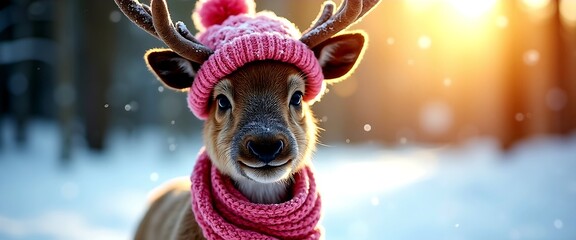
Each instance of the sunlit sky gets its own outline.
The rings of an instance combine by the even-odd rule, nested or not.
[[[556,19],[561,18],[561,27],[572,30],[576,25],[576,0],[403,0],[390,3],[387,7],[398,7],[401,11],[384,10],[368,17],[361,27],[370,33],[370,43],[366,58],[355,75],[333,87],[335,95],[345,98],[362,92],[359,102],[370,101],[370,96],[382,96],[380,112],[358,111],[363,118],[354,123],[357,129],[362,130],[362,126],[369,124],[371,128],[363,130],[370,134],[388,137],[387,132],[397,132],[390,139],[416,139],[423,136],[444,137],[492,134],[499,134],[507,129],[505,121],[511,119],[532,129],[543,129],[551,125],[550,117],[567,106],[567,92],[557,85],[557,61],[559,54]],[[511,109],[511,95],[515,92],[509,89],[517,89],[525,98],[519,107]],[[364,87],[370,79],[378,83],[368,89]],[[514,86],[520,82],[529,82],[520,89]],[[371,73],[363,75],[362,70]],[[410,97],[405,96],[410,91]]]
[[[467,1],[459,0],[405,0],[406,4],[414,11],[423,11],[437,6],[446,7],[452,10],[454,14],[461,18],[476,19],[476,20],[491,14],[498,6],[501,0],[465,0]],[[565,24],[576,25],[576,0],[559,0],[559,7],[562,18]],[[551,6],[554,2],[550,0],[515,0],[529,11],[535,11],[542,10]]]

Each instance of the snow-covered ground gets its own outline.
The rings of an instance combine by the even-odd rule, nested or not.
[[[576,239],[576,135],[566,138],[543,138],[527,140],[508,153],[501,152],[494,140],[478,139],[457,147],[429,147],[407,146],[399,148],[388,148],[376,145],[339,145],[320,148],[315,157],[315,165],[323,197],[324,214],[322,222],[328,239]],[[104,154],[93,153],[81,147],[75,148],[71,165],[62,165],[59,159],[59,138],[55,124],[39,122],[32,125],[30,141],[27,147],[17,148],[8,138],[12,129],[4,123],[3,146],[0,150],[0,239],[129,239],[145,208],[147,194],[152,188],[173,177],[190,174],[200,144],[199,138],[172,137],[159,129],[147,129],[129,135],[117,130],[108,142],[109,148]]]

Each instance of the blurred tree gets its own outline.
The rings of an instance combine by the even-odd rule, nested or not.
[[[562,0],[555,0],[554,28],[557,41],[555,45],[559,54],[556,67],[556,71],[559,75],[557,81],[557,90],[549,93],[547,100],[558,111],[553,120],[554,129],[554,133],[564,134],[568,134],[576,128],[576,68],[573,67],[576,66],[576,25],[571,25],[563,21],[560,8]]]
[[[86,140],[90,149],[97,150],[103,150],[106,136],[108,131],[109,119],[109,112],[104,106],[106,99],[112,76],[112,66],[116,51],[115,36],[115,32],[116,24],[109,20],[111,12],[118,8],[113,1],[96,1],[84,0],[79,3],[80,26],[79,30],[81,38],[79,42],[80,60],[83,64],[79,66],[80,75],[79,80],[81,101],[80,110],[83,117],[83,122]],[[62,1],[58,4],[65,4]]]
[[[28,59],[21,59],[15,58],[10,73],[7,80],[8,84],[8,89],[10,93],[11,99],[9,103],[13,114],[15,126],[15,139],[17,143],[24,144],[26,140],[28,119],[30,114],[30,89],[32,80],[31,77],[34,67],[33,63]],[[27,17],[21,21],[15,22],[12,28],[12,34],[11,39],[13,43],[24,39],[34,37],[33,24]],[[27,2],[25,1],[15,1],[15,5],[12,11],[20,11],[20,14],[27,15],[25,9]],[[16,51],[27,51],[21,48]],[[24,47],[34,47],[29,45]]]
[[[76,86],[75,80],[80,76],[77,71],[78,65],[78,46],[77,42],[78,36],[78,23],[76,20],[79,16],[78,12],[77,1],[73,0],[63,0],[56,6],[55,15],[55,32],[57,44],[57,67],[56,71],[57,85],[55,93],[55,98],[58,109],[58,115],[61,138],[61,159],[66,162],[70,160],[72,148],[73,128],[73,122],[75,118],[75,112]]]
[[[525,36],[521,30],[529,28],[529,22],[519,8],[517,1],[502,1],[505,14],[514,21],[510,21],[506,37],[507,52],[504,53],[507,60],[507,71],[504,83],[505,98],[503,104],[505,107],[504,115],[500,117],[504,123],[504,132],[501,138],[502,147],[506,149],[511,148],[518,139],[523,139],[526,135],[525,126],[525,121],[519,121],[520,116],[526,112],[524,104],[525,94],[522,73],[525,65],[518,56],[522,56],[526,46],[522,44]]]
[[[53,79],[51,74],[54,54],[54,44],[51,40],[52,36],[51,26],[52,22],[51,1],[47,0],[38,0],[34,1],[24,0],[6,1],[2,2],[0,14],[0,41],[2,52],[0,52],[0,66],[3,70],[0,90],[3,94],[1,102],[3,112],[8,112],[14,118],[14,134],[16,142],[21,145],[26,142],[28,120],[33,115],[44,117],[50,117],[50,112],[53,106],[52,101],[51,89]]]

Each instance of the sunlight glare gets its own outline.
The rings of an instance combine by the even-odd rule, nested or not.
[[[556,12],[556,2],[552,2],[551,0],[520,0],[522,8],[525,12],[529,14],[530,18],[535,21],[540,21],[551,18]]]
[[[414,11],[418,12],[427,10],[428,9],[433,5],[435,0],[406,0],[404,1],[408,7]]]
[[[432,43],[431,38],[425,35],[422,35],[418,40],[418,46],[422,49],[426,49],[430,48],[430,47]]]
[[[470,0],[466,1],[460,0],[447,0],[449,3],[457,12],[465,17],[474,18],[478,18],[486,14],[491,10],[492,10],[498,0]]]
[[[561,0],[560,2],[559,9],[562,20],[566,25],[575,26],[576,24],[576,0]]]
[[[546,7],[550,2],[550,0],[522,0],[523,4],[528,7],[532,9],[542,9]]]
[[[496,23],[497,27],[502,28],[506,28],[508,25],[509,21],[507,17],[505,16],[498,16],[496,19]]]

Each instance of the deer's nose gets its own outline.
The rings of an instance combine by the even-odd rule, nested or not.
[[[259,161],[267,164],[275,159],[282,151],[284,147],[283,141],[279,139],[260,139],[258,140],[249,140],[247,143],[247,147],[251,154],[257,157]]]

